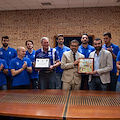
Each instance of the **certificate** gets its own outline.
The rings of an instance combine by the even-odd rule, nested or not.
[[[79,59],[78,69],[78,73],[82,73],[91,72],[94,70],[94,58],[83,58]]]
[[[36,58],[35,68],[49,68],[50,66],[50,59],[48,58]]]

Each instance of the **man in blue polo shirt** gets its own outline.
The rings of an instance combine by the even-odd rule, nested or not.
[[[88,36],[89,37],[86,33],[84,33],[81,38],[81,43],[83,43],[79,46],[78,51],[79,52],[85,56],[85,58],[88,58],[90,53],[96,49],[92,46],[88,44],[89,40]],[[88,89],[88,75],[84,75],[83,73],[82,77],[81,88],[81,90],[86,89]],[[86,87],[86,88],[85,89],[85,87]]]
[[[40,83],[39,88],[42,89],[47,89],[47,88],[51,89],[55,89],[55,87],[56,73],[55,68],[60,65],[60,63],[59,58],[57,54],[56,49],[52,48],[49,47],[49,39],[47,37],[43,37],[41,40],[42,48],[37,50],[35,54],[35,61],[37,57],[38,58],[49,58],[50,60],[50,68],[42,68],[39,73],[39,85]]]
[[[26,52],[25,57],[30,59],[32,64],[32,70],[33,70],[31,74],[30,75],[30,79],[32,84],[32,88],[35,89],[39,88],[38,87],[38,71],[35,70],[33,66],[34,64],[35,52],[36,52],[33,48],[33,41],[29,40],[28,39],[25,43],[25,45],[26,45],[28,50]]]
[[[30,87],[30,82],[29,73],[32,73],[32,66],[31,62],[29,58],[26,58],[24,57],[26,53],[26,51],[24,47],[18,47],[17,49],[18,57],[15,58],[10,61],[10,63],[9,67],[11,71],[11,73],[13,77],[13,81],[12,86],[13,84],[13,89],[29,89]]]
[[[119,75],[116,87],[116,91],[120,91],[120,51],[119,51],[116,59],[117,63],[116,61],[116,66],[119,71]]]
[[[57,48],[56,46],[55,48],[58,54],[60,61],[61,61],[63,54],[65,51],[70,51],[70,48],[64,45],[64,36],[61,34],[59,34],[56,38],[56,40],[58,44]],[[56,89],[61,89],[61,85],[62,87],[61,82],[62,75],[63,73],[63,69],[61,69],[61,65],[57,67],[56,70]]]
[[[7,36],[3,36],[1,41],[3,46],[0,48],[0,58],[5,60],[7,64],[8,68],[9,66],[10,60],[16,57],[17,57],[17,51],[13,48],[9,47],[9,37]],[[11,75],[10,71],[9,69],[9,73],[6,78],[8,83],[8,89],[11,88],[12,84],[12,79],[13,79]]]
[[[103,34],[103,38],[105,43],[103,46],[104,49],[110,51],[112,55],[113,59],[113,68],[111,72],[110,73],[111,80],[110,85],[110,91],[115,91],[116,89],[117,77],[116,72],[117,74],[116,62],[116,58],[119,51],[119,47],[116,45],[112,43],[111,42],[112,36],[111,38],[111,33],[110,32],[106,32]]]
[[[6,61],[2,59],[0,59],[0,90],[7,90],[7,85],[6,76],[8,73],[8,67]]]

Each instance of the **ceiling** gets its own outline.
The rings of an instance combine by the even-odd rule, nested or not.
[[[86,7],[99,7],[114,6],[120,6],[120,0],[0,0],[0,11],[11,10],[23,10],[38,9],[49,9],[64,8],[71,8]]]

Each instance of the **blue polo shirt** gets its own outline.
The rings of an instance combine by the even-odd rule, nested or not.
[[[5,60],[7,64],[8,68],[9,66],[9,64],[12,59],[16,57],[17,57],[17,52],[14,48],[8,47],[8,49],[6,51],[2,46],[0,49],[0,58]],[[10,69],[9,72],[8,77],[10,75],[11,77]]]
[[[120,61],[120,51],[119,51],[117,56],[116,61]],[[120,71],[119,69],[119,75],[118,80],[120,83]]]
[[[90,53],[96,49],[92,46],[90,45],[88,45],[87,48],[85,48],[81,45],[83,44],[81,44],[78,49],[78,52],[84,55],[86,59],[87,58],[88,58]]]
[[[37,51],[33,50],[32,53],[29,53],[27,50],[26,53],[25,57],[30,59],[32,64],[33,61],[34,63],[35,56],[35,52]],[[31,74],[30,72],[30,79],[34,79],[38,78],[38,71],[35,70],[33,66],[32,65],[32,70],[33,70]]]
[[[6,76],[1,70],[0,73],[0,86],[3,85],[7,84],[6,77]],[[6,61],[2,59],[0,59],[0,67],[2,63],[4,65],[4,69],[8,69],[8,67]]]
[[[14,76],[13,77],[13,81],[12,85],[14,86],[25,85],[30,84],[29,71],[28,73],[26,69],[24,70],[19,74]],[[10,61],[10,63],[9,68],[12,69],[18,70],[21,69],[24,63],[24,60],[27,64],[27,67],[31,67],[32,66],[31,62],[29,58],[25,58],[24,56],[23,60],[22,60],[17,57],[13,59]]]
[[[9,68],[9,64],[11,60],[12,59],[16,57],[17,57],[17,52],[14,48],[8,47],[8,49],[6,50],[2,48],[4,47],[1,47],[0,50],[0,58],[5,60]]]
[[[70,51],[70,48],[66,46],[62,46],[64,47],[62,48],[58,46],[54,48],[56,49],[56,50],[60,60],[61,61],[63,54],[65,51]],[[63,69],[61,69],[61,65],[57,67],[56,70],[57,73],[62,73],[63,71]]]
[[[50,46],[46,54],[43,50],[43,48],[37,50],[35,54],[35,61],[36,59],[37,58],[49,58],[50,60],[50,65],[54,65],[56,60],[57,62],[59,59],[58,55],[55,48],[50,48]],[[41,69],[41,71],[46,70],[48,69]]]
[[[102,47],[106,50],[108,48],[111,48],[112,45],[112,51],[117,57],[117,55],[119,51],[119,47],[116,45],[112,43],[111,44],[109,47],[107,47],[105,43]],[[113,58],[113,68],[111,72],[117,73],[116,62]]]

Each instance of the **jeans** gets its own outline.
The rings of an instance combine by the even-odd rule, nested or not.
[[[32,89],[38,89],[38,78],[34,78],[36,79],[30,79],[30,80],[32,84]]]
[[[110,91],[115,91],[116,89],[117,77],[116,73],[110,72],[110,76],[111,80],[110,85]]]
[[[56,75],[56,71],[55,70],[48,73],[47,72],[49,71],[40,71],[39,74],[39,89],[55,89],[55,85]]]
[[[120,93],[120,81],[117,81],[116,90],[117,91],[119,91]]]
[[[62,80],[61,82],[62,74],[64,73],[56,73],[56,89],[62,89]]]
[[[98,76],[93,76],[91,81],[89,83],[88,81],[89,89],[90,90],[98,90],[98,86],[99,88],[99,89],[103,91],[107,91],[108,84],[103,84],[101,81],[100,77]]]
[[[5,84],[6,85],[1,85],[0,88],[0,90],[7,90],[7,85]]]

